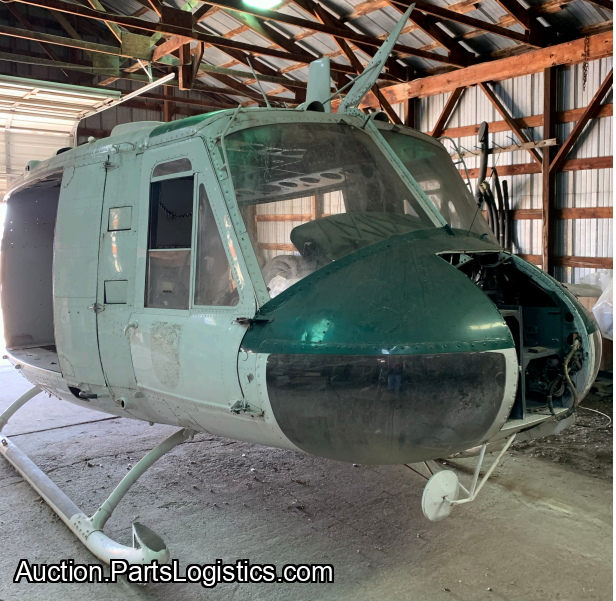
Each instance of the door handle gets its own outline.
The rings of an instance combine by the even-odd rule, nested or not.
[[[98,303],[94,303],[94,304],[88,307],[88,309],[98,314],[99,313],[105,310],[105,307],[102,305]]]
[[[135,329],[135,331],[138,327],[138,323],[136,322],[131,322],[125,326],[124,331],[124,335],[126,335],[130,329]]]

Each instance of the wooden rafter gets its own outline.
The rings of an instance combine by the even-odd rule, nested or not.
[[[479,84],[481,88],[494,106],[504,119],[510,126],[513,131],[518,137],[522,143],[528,143],[532,141],[529,138],[517,124],[512,116],[496,95],[487,82]],[[542,157],[535,148],[529,147],[527,150],[533,159],[540,164],[542,163]]]
[[[300,58],[293,54],[226,39],[220,37],[200,33],[188,28],[163,22],[154,23],[128,16],[102,12],[76,4],[71,4],[58,0],[16,0],[17,2],[110,22],[143,30],[185,36],[217,46],[240,49],[257,55],[262,54],[293,61],[305,62],[304,55]],[[223,8],[252,14],[298,27],[310,29],[331,35],[338,36],[348,40],[381,47],[381,39],[357,33],[348,28],[328,27],[320,23],[298,18],[274,11],[255,9],[237,0],[217,0],[210,3]],[[451,62],[448,57],[431,52],[427,52],[401,44],[396,44],[393,49],[402,56],[414,56],[447,64]]]
[[[34,28],[29,22],[24,15],[22,15],[16,7],[9,3],[10,4],[5,4],[6,7],[19,22],[27,31],[34,32]],[[47,44],[37,39],[41,47],[50,58],[52,60],[57,62],[61,62],[60,58],[53,49]],[[64,72],[67,76],[69,75],[65,72]]]
[[[450,21],[465,25],[488,33],[492,33],[499,36],[519,42],[535,46],[540,45],[546,45],[547,42],[532,40],[530,35],[526,33],[522,34],[498,25],[493,24],[486,21],[455,12],[421,0],[391,0],[391,2],[403,7],[408,8],[412,2],[415,4],[415,9],[438,18],[439,20]]]
[[[460,87],[453,91],[448,99],[442,112],[438,119],[434,128],[430,135],[433,137],[437,138],[441,136],[447,122],[451,116],[459,99],[461,96],[465,88]]]
[[[609,219],[613,218],[613,207],[578,207],[580,208],[553,209],[554,219],[558,220],[581,219]],[[512,216],[514,220],[537,220],[542,219],[543,212],[542,209],[522,209],[512,211]]]
[[[209,3],[205,3],[197,9],[193,14],[193,26],[197,24],[206,18],[208,14],[213,7]]]
[[[450,92],[459,87],[466,87],[488,81],[500,81],[543,71],[543,69],[550,66],[579,64],[586,60],[590,61],[613,56],[613,32],[609,31],[588,37],[588,54],[585,53],[585,40],[581,39],[557,45],[547,48],[530,51],[522,55],[506,58],[486,64],[479,64],[446,73],[414,80],[407,83],[396,84],[382,89],[389,102],[395,104],[413,97],[425,97]],[[361,106],[377,108],[375,103],[370,104],[370,98],[365,98]]]
[[[339,47],[346,56],[358,75],[363,72],[364,67],[347,43],[344,39],[337,37],[333,37]],[[398,124],[402,124],[401,120],[394,109],[384,97],[375,82],[372,88],[373,93],[392,122]],[[316,17],[326,24],[331,23],[329,14],[320,4],[314,4],[313,9]]]
[[[105,25],[108,27],[111,32],[120,43],[122,42],[122,34],[120,29],[114,22],[104,21]],[[106,10],[98,0],[88,0],[89,4],[95,9],[102,12],[106,12]]]
[[[347,23],[391,5],[389,0],[368,0],[355,6],[353,12],[340,18],[342,23]],[[551,14],[562,10],[564,6],[576,0],[549,0],[528,8],[528,12],[532,19],[545,14]],[[479,7],[482,0],[463,0],[447,6],[447,9],[461,14],[465,14],[474,11]],[[470,30],[453,38],[457,41],[469,39],[485,33],[483,29],[470,28]],[[504,27],[508,27],[515,24],[515,19],[510,15],[506,15],[495,24]],[[307,39],[316,33],[306,31],[294,39]],[[409,33],[418,29],[416,25],[404,27],[402,34]],[[519,44],[519,48],[526,49],[526,44]],[[581,31],[579,35],[598,32],[585,32]],[[599,0],[608,2],[610,0]]]
[[[557,170],[564,161],[571,150],[579,138],[580,135],[590,120],[594,118],[598,113],[601,107],[601,103],[611,88],[613,83],[613,68],[607,76],[601,85],[586,109],[563,144],[550,166],[550,170]]]
[[[110,21],[121,25],[154,33],[184,36],[222,48],[233,48],[257,55],[263,55],[306,64],[314,58],[307,59],[307,55],[298,55],[269,48],[227,39],[221,36],[207,34],[184,27],[162,23],[151,22],[129,16],[105,13],[76,4],[70,4],[61,0],[14,0],[22,3],[103,21]],[[3,28],[2,34],[12,35],[6,32],[12,28]],[[111,54],[120,54],[116,48]],[[16,35],[27,39],[39,39]],[[35,32],[39,36],[48,35]],[[68,38],[60,38],[60,40],[68,40]],[[79,45],[73,45],[82,49]],[[50,36],[56,38],[60,36]]]
[[[147,5],[148,3],[150,7],[160,18],[162,14],[162,3],[158,0],[147,0]]]
[[[179,48],[184,44],[191,41],[191,39],[183,36],[175,36],[161,44],[155,47],[152,54],[152,61],[159,61],[163,57],[173,52]]]
[[[465,49],[452,37],[447,34],[438,24],[438,19],[432,16],[414,10],[411,14],[410,19],[417,27],[436,42],[437,46],[443,47],[448,52],[451,64],[462,67],[466,67],[475,62],[474,56],[469,51]],[[390,5],[400,13],[404,12],[402,8],[392,2]],[[422,49],[427,50],[427,48]]]
[[[603,156],[583,159],[571,159],[564,161],[559,170],[559,171],[564,172],[583,171],[593,169],[602,169],[613,168],[613,156]],[[534,162],[528,163],[509,165],[501,165],[497,167],[497,172],[499,176],[507,176],[533,174],[537,174],[541,173],[541,165]],[[478,178],[479,168],[472,168],[467,170],[471,179]],[[464,170],[461,170],[461,174],[465,174]]]
[[[531,22],[531,16],[528,10],[523,7],[517,0],[496,0],[497,3],[519,24],[528,31],[530,31],[532,27]]]
[[[447,128],[441,134],[454,138],[468,137],[477,135],[480,125],[469,125],[467,126]],[[585,108],[557,112],[554,117],[557,124],[573,122],[578,121],[585,109]],[[539,114],[514,119],[521,128],[541,127],[544,123],[543,118],[543,114]],[[490,133],[506,131],[510,131],[510,127],[506,121],[496,121],[488,123]],[[604,117],[608,117],[613,115],[613,103],[601,105],[601,109],[595,118]]]
[[[591,257],[569,256],[556,256],[553,258],[555,266],[571,267],[613,269],[613,259],[606,257]],[[532,263],[539,265],[541,265],[542,255],[532,255],[520,254],[519,256]]]
[[[70,71],[103,75],[104,73],[88,65],[63,62],[59,63],[42,57],[38,55],[33,56],[17,55],[6,52],[0,46],[0,60],[60,68]],[[193,86],[193,90],[230,96],[241,96],[255,100],[259,102],[263,102],[261,94],[236,81],[233,77],[227,75],[229,83],[237,85],[237,89],[232,86],[219,88],[198,82]],[[129,73],[123,71],[119,78],[145,83],[149,81],[148,76]],[[269,93],[267,98],[272,102],[286,102],[293,107],[293,103]],[[214,77],[225,77],[218,71],[230,71],[214,67],[204,67],[217,70],[208,74]],[[167,86],[178,87],[177,81],[172,81]],[[232,101],[236,103],[227,105],[233,107],[237,106],[237,101]],[[307,86],[302,82],[298,82],[298,86]],[[102,86],[103,82],[97,85]]]
[[[397,81],[403,81],[405,77],[401,74],[403,70],[397,62],[395,57],[392,56],[387,59],[385,66],[387,73],[382,70],[379,77],[381,79],[394,79]],[[353,51],[355,47],[372,59],[379,48],[358,42],[352,42],[347,41],[347,44]],[[313,0],[289,0],[296,6],[307,13],[309,16],[314,17],[314,7],[318,4]],[[344,30],[347,26],[344,20],[330,9],[326,11],[328,15],[328,21],[331,26],[338,27]],[[338,70],[338,64],[333,61],[333,69]],[[323,5],[319,5],[324,10]],[[330,58],[334,58],[333,54]]]

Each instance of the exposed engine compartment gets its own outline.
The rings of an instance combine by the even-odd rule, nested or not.
[[[555,407],[571,408],[578,393],[576,389],[576,375],[584,367],[584,351],[578,339],[573,315],[565,304],[555,295],[544,289],[529,276],[518,269],[510,254],[494,252],[476,253],[444,253],[439,256],[470,278],[495,304],[512,333],[521,369],[517,397],[509,419],[521,419],[528,413],[547,411],[553,412]]]

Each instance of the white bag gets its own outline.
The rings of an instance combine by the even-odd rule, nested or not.
[[[270,291],[270,298],[274,298],[282,292],[300,280],[300,278],[291,278],[287,279],[280,275],[278,275],[273,278],[269,281],[268,287]]]
[[[610,280],[609,283],[593,308],[593,313],[601,331],[603,337],[608,339],[613,340],[613,280]]]

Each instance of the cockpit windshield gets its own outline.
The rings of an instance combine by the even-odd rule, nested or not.
[[[225,137],[225,145],[237,202],[271,297],[323,266],[354,251],[396,235],[437,226],[369,135],[353,126],[345,124],[288,123],[265,125],[241,130]],[[444,161],[451,161],[443,149]]]
[[[443,217],[452,228],[473,232],[486,237],[492,242],[497,243],[481,211],[477,211],[477,204],[445,149],[439,144],[416,136],[382,130],[382,134],[394,152],[412,175]]]

